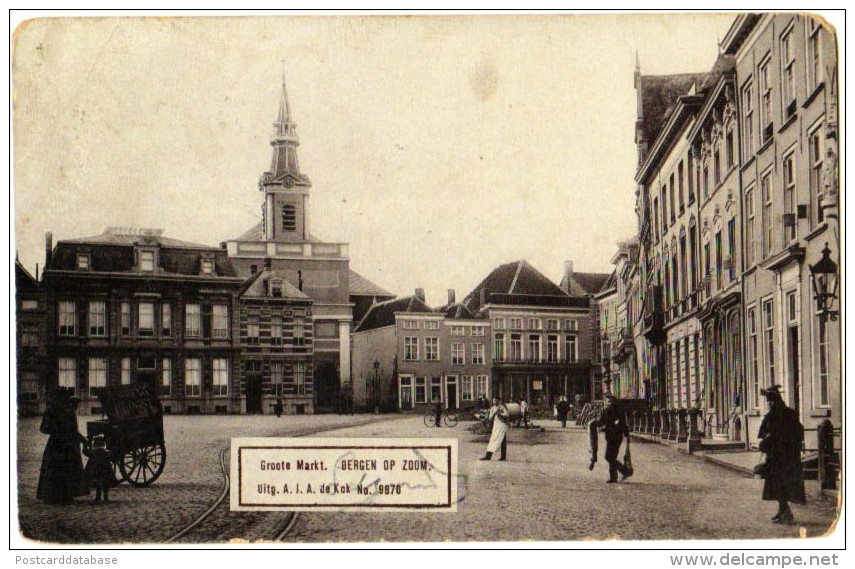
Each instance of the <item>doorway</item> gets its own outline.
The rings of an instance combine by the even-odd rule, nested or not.
[[[335,404],[339,395],[339,380],[337,366],[331,363],[326,363],[319,366],[316,371],[315,378],[315,410],[318,412],[333,412],[335,409]]]
[[[457,376],[446,376],[446,408],[451,409],[457,409],[458,405],[457,392]]]
[[[262,413],[262,378],[260,373],[251,373],[246,376],[246,410],[247,414],[257,414]]]
[[[792,326],[788,328],[788,347],[790,374],[792,381],[792,394],[793,408],[796,412],[801,421],[800,381],[799,350],[798,340],[799,338],[799,330],[798,326]]]

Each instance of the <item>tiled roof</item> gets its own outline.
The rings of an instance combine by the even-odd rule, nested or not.
[[[366,278],[351,269],[349,277],[349,295],[354,296],[372,296],[393,298],[395,295],[382,288]]]
[[[593,273],[573,272],[569,283],[566,275],[562,279],[560,286],[562,290],[573,296],[583,296],[589,294],[594,294],[600,291],[611,276],[611,273]]]
[[[526,299],[535,304],[550,298],[565,299],[569,297],[561,288],[524,260],[514,262],[501,265],[494,270],[464,299],[463,303],[470,312],[476,315],[481,308],[481,291],[484,290],[487,297],[491,295],[503,295],[505,301],[510,296]]]
[[[61,240],[62,242],[69,243],[76,243],[114,245],[134,245],[146,237],[136,234],[117,233],[106,230],[103,234],[93,236]],[[150,238],[162,247],[178,249],[212,249],[215,248],[209,245],[196,243],[165,237],[158,236]]]
[[[641,127],[643,138],[651,144],[657,137],[662,127],[666,122],[678,98],[688,93],[692,85],[697,83],[699,89],[707,77],[708,73],[688,73],[684,74],[662,75],[641,75],[642,102],[643,116]]]
[[[359,332],[393,325],[395,322],[395,312],[420,313],[433,313],[434,311],[420,299],[414,295],[407,297],[401,298],[375,303],[369,310],[357,326],[354,332]]]
[[[269,269],[265,268],[248,278],[241,287],[240,292],[241,296],[249,298],[268,298],[267,281],[271,278],[276,278],[281,280],[282,290],[282,298],[297,300],[303,300],[310,301],[311,299],[305,294],[286,280],[284,275],[279,273],[274,269]]]

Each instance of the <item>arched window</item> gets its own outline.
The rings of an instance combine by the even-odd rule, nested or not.
[[[284,231],[296,231],[296,209],[295,205],[291,204],[286,204],[282,206],[282,226]]]

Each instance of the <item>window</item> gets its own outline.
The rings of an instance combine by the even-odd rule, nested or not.
[[[511,334],[510,339],[510,360],[515,361],[520,361],[522,358],[522,334]]]
[[[90,266],[90,254],[77,254],[77,268],[80,270],[89,270]]]
[[[794,158],[795,154],[794,151],[784,157],[783,162],[784,204],[785,209],[784,226],[784,242],[788,243],[794,240],[796,236],[796,226],[797,222],[796,215],[795,181]]]
[[[282,298],[283,294],[283,282],[279,279],[269,279],[269,292],[270,296]]]
[[[454,336],[465,336],[465,328],[462,326],[452,326],[451,332],[453,337]]]
[[[694,174],[693,155],[691,150],[687,156],[687,192],[688,196],[687,199],[687,203],[690,204],[694,201],[694,195],[693,172]]]
[[[37,326],[28,326],[22,327],[21,336],[21,347],[38,347],[39,343],[39,331]]]
[[[748,347],[748,381],[750,397],[750,401],[752,408],[756,409],[760,407],[760,385],[759,368],[758,351],[759,347],[758,342],[758,335],[756,317],[756,308],[751,308],[748,312],[748,334],[749,338]]]
[[[305,345],[305,321],[304,317],[300,316],[295,316],[293,320],[293,337],[295,346],[301,346]]]
[[[705,164],[703,168],[703,199],[706,200],[709,195],[709,173],[708,166]]]
[[[197,358],[189,358],[185,360],[185,392],[187,396],[201,396],[201,360]]]
[[[557,335],[547,335],[547,361],[551,363],[557,362],[559,358],[559,350],[558,346],[559,342]]]
[[[667,221],[668,217],[667,198],[667,188],[664,184],[661,189],[660,196],[660,200],[662,208],[661,227],[661,233],[663,234],[666,232],[668,224]]]
[[[773,248],[773,229],[772,206],[773,202],[772,197],[771,172],[767,172],[761,179],[761,188],[763,200],[763,254],[764,258],[770,254]]]
[[[164,395],[171,395],[172,385],[172,360],[169,358],[163,358],[162,362],[161,383],[161,393]]]
[[[131,358],[126,357],[121,359],[121,385],[131,385]]]
[[[72,358],[59,358],[58,363],[58,385],[61,387],[69,388],[76,394],[77,390],[76,369],[76,360]]]
[[[472,376],[462,376],[461,381],[461,397],[463,401],[472,401],[474,398],[474,384]]]
[[[154,303],[143,302],[138,304],[138,332],[140,336],[154,336]]]
[[[808,138],[809,170],[810,174],[809,179],[810,202],[812,207],[816,208],[816,218],[811,217],[818,222],[823,222],[823,213],[819,197],[822,193],[822,173],[823,165],[822,134],[823,130],[821,125],[808,134]]]
[[[728,222],[727,228],[728,232],[728,254],[727,261],[728,279],[733,280],[736,273],[736,234],[735,225],[736,221],[735,218],[731,218]]]
[[[573,319],[568,319],[564,322],[565,326],[565,330],[572,331],[578,331],[579,327],[578,326],[578,321]]]
[[[504,361],[506,357],[505,344],[505,333],[496,333],[494,337],[494,348],[493,359],[497,361]]]
[[[717,147],[714,153],[714,184],[716,188],[721,184],[722,178],[720,152]]]
[[[504,329],[505,327],[505,319],[503,318],[494,318],[493,321],[493,328],[499,330]]]
[[[37,300],[21,300],[21,310],[37,310],[39,306]]]
[[[442,401],[442,381],[441,377],[431,377],[431,403],[438,403]]]
[[[314,322],[314,336],[322,338],[334,338],[338,337],[338,323],[334,321],[329,321],[325,322]]]
[[[528,320],[528,329],[533,330],[540,330],[542,325],[542,321],[539,319],[536,319],[532,318]]]
[[[510,321],[510,328],[513,330],[521,330],[523,327],[523,322],[521,318],[511,318]]]
[[[471,335],[474,336],[481,337],[485,336],[485,327],[483,326],[473,326],[471,329]]]
[[[773,301],[770,299],[763,302],[762,308],[764,341],[764,357],[767,371],[766,386],[770,386],[775,385],[775,351],[774,330],[773,307]]]
[[[761,139],[761,145],[769,141],[772,136],[772,100],[771,96],[772,90],[772,84],[770,70],[770,59],[768,58],[759,66],[758,76],[761,101],[759,111],[760,117]]]
[[[746,216],[745,233],[745,243],[746,267],[750,267],[754,265],[755,259],[755,247],[754,230],[755,220],[754,197],[754,187],[749,187],[745,193],[745,212]]]
[[[295,393],[299,395],[306,395],[306,375],[307,365],[305,361],[299,361],[294,363],[294,379]]]
[[[291,204],[284,204],[282,207],[282,226],[284,231],[296,231],[296,209],[295,205]]]
[[[222,358],[213,358],[213,396],[228,396],[229,378],[229,374],[228,359]]]
[[[482,396],[486,398],[488,394],[488,376],[484,375],[479,375],[477,378],[477,396]]]
[[[201,274],[213,274],[215,265],[213,259],[201,259]]]
[[[704,246],[704,276],[705,282],[704,284],[707,295],[711,294],[712,277],[711,274],[711,262],[710,245],[708,241]]]
[[[421,377],[418,377],[414,379],[415,385],[415,403],[427,403],[426,393],[426,389],[425,378]]]
[[[229,326],[228,309],[227,305],[219,305],[213,305],[212,309],[213,321],[213,337],[223,339],[229,337]]]
[[[754,107],[753,86],[750,80],[745,86],[742,91],[743,129],[743,135],[744,157],[746,161],[754,154]]]
[[[565,357],[568,362],[578,362],[578,338],[574,335],[567,335],[565,338]]]
[[[485,363],[485,345],[482,343],[471,343],[471,364],[482,365]]]
[[[541,361],[541,339],[540,335],[532,334],[528,336],[528,360],[537,362]]]
[[[557,331],[559,328],[559,320],[557,319],[548,319],[547,321],[547,325],[546,327],[548,331]]]
[[[671,224],[673,225],[676,219],[675,196],[675,191],[674,174],[672,173],[669,178],[670,216]]]
[[[281,315],[271,315],[271,329],[270,336],[272,345],[281,345],[282,343],[283,328],[282,317]]]
[[[654,198],[653,203],[653,215],[651,223],[654,240],[654,242],[658,242],[659,237],[659,231],[655,230],[659,222],[659,215],[658,198]]]
[[[139,252],[140,266],[140,270],[150,272],[154,270],[154,251],[144,251]]]
[[[818,341],[819,355],[818,360],[819,368],[818,372],[820,406],[825,407],[830,405],[830,392],[829,369],[829,354],[827,322],[826,318],[820,317],[818,320]]]
[[[782,86],[782,100],[785,107],[784,117],[788,118],[795,113],[795,103],[796,95],[795,88],[794,49],[792,28],[781,37],[781,48]]]
[[[106,336],[106,304],[104,300],[89,301],[89,312],[88,316],[89,322],[89,336]]]
[[[165,337],[172,336],[172,304],[160,304],[160,335]]]
[[[714,237],[715,243],[716,278],[716,286],[717,290],[721,290],[722,286],[723,267],[722,258],[723,251],[722,250],[722,236],[721,231],[718,231]]]
[[[130,302],[121,302],[120,309],[120,318],[121,334],[126,336],[131,334],[131,306]]]
[[[452,364],[457,365],[461,365],[465,364],[465,344],[461,343],[452,343],[451,347],[452,357]]]
[[[812,19],[810,19],[808,24],[809,30],[807,52],[807,78],[808,92],[811,93],[818,87],[822,80],[821,48],[820,37],[820,26]]]
[[[252,344],[257,344],[259,341],[260,332],[259,319],[258,315],[250,314],[247,318],[247,343]]]
[[[201,329],[201,312],[199,304],[187,304],[185,310],[185,335],[188,337],[199,337]]]
[[[96,389],[103,388],[107,386],[107,360],[104,358],[89,358],[88,383],[90,396],[96,396]]]
[[[403,328],[409,330],[418,330],[419,328],[419,322],[416,320],[403,320]]]
[[[272,361],[270,364],[270,376],[272,395],[277,396],[283,395],[282,385],[283,383],[283,372],[284,366],[282,361]]]
[[[725,138],[725,146],[726,168],[728,171],[733,167],[735,163],[734,150],[734,134],[732,128],[728,127]]]
[[[415,361],[419,359],[418,337],[404,337],[404,359],[408,361]]]
[[[424,359],[427,361],[439,361],[439,351],[438,338],[434,337],[426,337],[424,340]]]
[[[74,301],[60,301],[58,304],[58,314],[59,336],[74,336],[76,333],[76,305]]]
[[[684,164],[681,160],[678,166],[678,199],[680,211],[681,214],[685,210],[684,191],[684,180],[685,176],[684,169]]]
[[[438,321],[425,321],[424,324],[424,329],[427,330],[439,330],[440,326],[440,322]]]

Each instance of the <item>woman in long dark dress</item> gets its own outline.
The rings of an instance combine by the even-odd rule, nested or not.
[[[777,385],[762,391],[771,407],[762,422],[758,434],[760,440],[760,450],[766,453],[766,461],[767,469],[762,498],[768,501],[777,501],[779,505],[778,512],[771,520],[775,523],[789,524],[793,522],[794,517],[788,503],[804,504],[806,500],[801,460],[801,452],[804,435],[804,431],[795,411],[787,407],[782,398]]]
[[[78,431],[77,425],[76,408],[79,401],[68,389],[60,388],[57,392],[53,402],[48,407],[43,417],[40,429],[42,433],[48,434],[49,438],[43,455],[37,492],[37,499],[43,503],[56,504],[71,503],[75,497],[89,495],[89,488],[85,481],[80,444],[86,444],[86,440]]]

